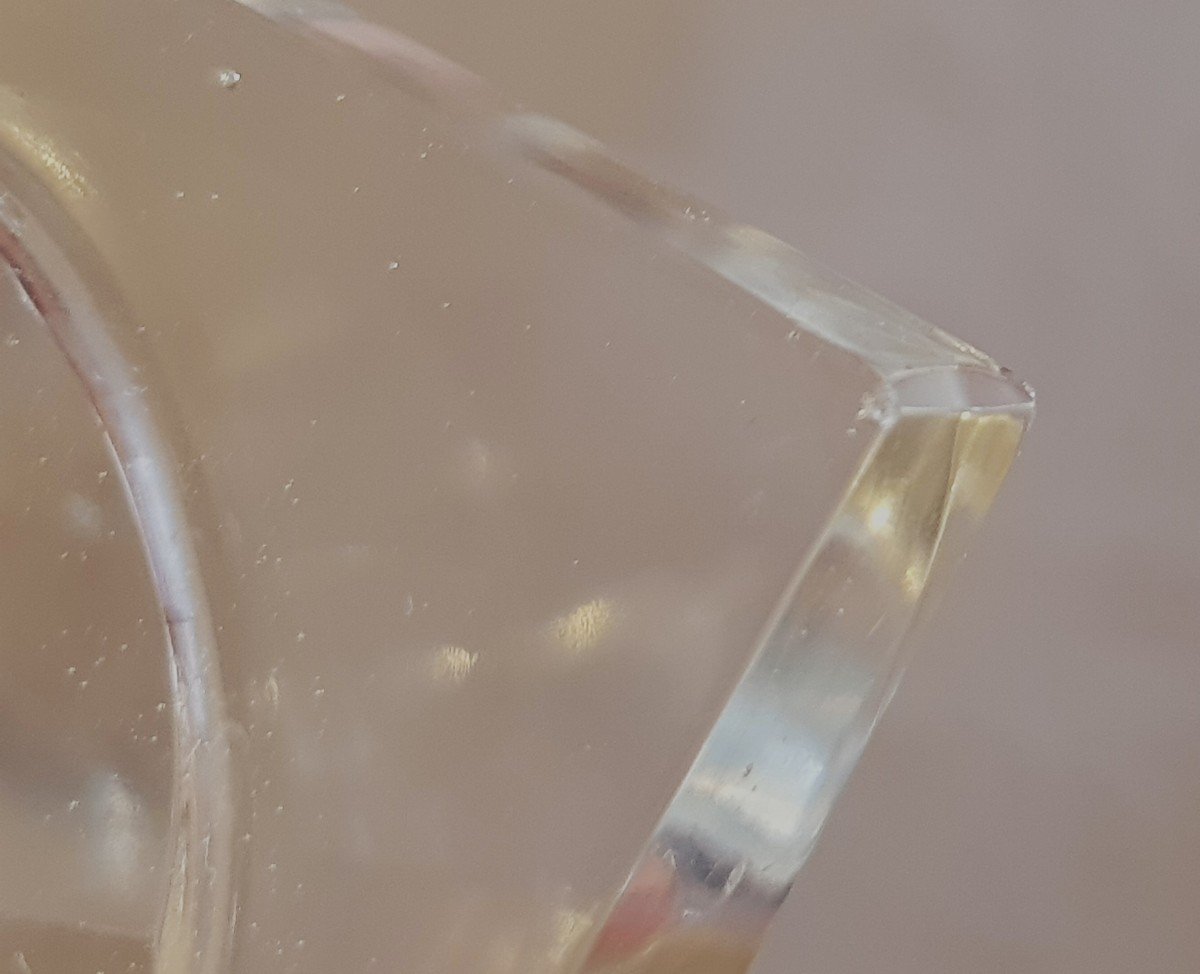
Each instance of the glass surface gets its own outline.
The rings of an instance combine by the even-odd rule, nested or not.
[[[0,951],[17,971],[298,972],[401,970],[416,972],[743,971],[899,676],[901,640],[930,592],[932,567],[945,563],[995,494],[1030,415],[1030,395],[986,357],[809,263],[785,245],[631,173],[576,131],[508,105],[465,71],[330,4],[0,0],[0,358],[3,449],[4,737],[0,756]]]

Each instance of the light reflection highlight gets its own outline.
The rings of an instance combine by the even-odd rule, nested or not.
[[[608,599],[599,598],[583,604],[553,622],[552,629],[556,641],[565,649],[575,654],[582,653],[595,647],[611,630],[614,619],[614,607]]]
[[[20,97],[10,90],[0,90],[0,134],[13,150],[38,170],[48,173],[52,180],[72,196],[82,198],[92,194],[92,187],[75,161],[50,138],[34,127],[16,120],[25,114]]]
[[[870,532],[878,536],[886,534],[892,530],[895,519],[895,503],[893,497],[883,497],[872,505],[867,514],[867,526]]]
[[[556,969],[561,968],[582,946],[593,929],[595,921],[591,912],[568,908],[562,908],[557,911],[554,918],[554,931],[553,938],[549,951],[549,959]]]
[[[438,681],[458,685],[464,683],[471,674],[478,660],[478,653],[469,651],[462,646],[454,645],[443,645],[435,651],[431,666],[433,678]]]

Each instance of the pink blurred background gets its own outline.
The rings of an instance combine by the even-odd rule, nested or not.
[[[1200,5],[1192,0],[1017,2],[838,0],[605,0],[356,0],[354,5],[501,84],[512,95],[598,136],[635,167],[703,196],[992,353],[1039,389],[1039,417],[1008,486],[927,632],[906,679],[775,929],[755,974],[1200,972],[1200,488]]]

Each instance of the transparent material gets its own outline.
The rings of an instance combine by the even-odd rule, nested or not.
[[[902,641],[937,576],[1002,481],[1031,412],[1030,395],[986,357],[809,263],[783,244],[631,174],[578,132],[510,106],[463,70],[332,5],[131,0],[0,0],[0,396],[3,655],[0,757],[0,960],[16,971],[329,972],[744,971],[899,675]]]

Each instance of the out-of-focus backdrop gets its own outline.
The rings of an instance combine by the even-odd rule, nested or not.
[[[1009,483],[924,637],[907,677],[782,915],[754,974],[1037,974],[1180,974],[1200,970],[1200,209],[1200,5],[1192,0],[1008,2],[845,0],[353,0],[355,6],[495,81],[511,94],[596,136],[638,169],[701,195],[992,353],[1039,389],[1039,416]]]

